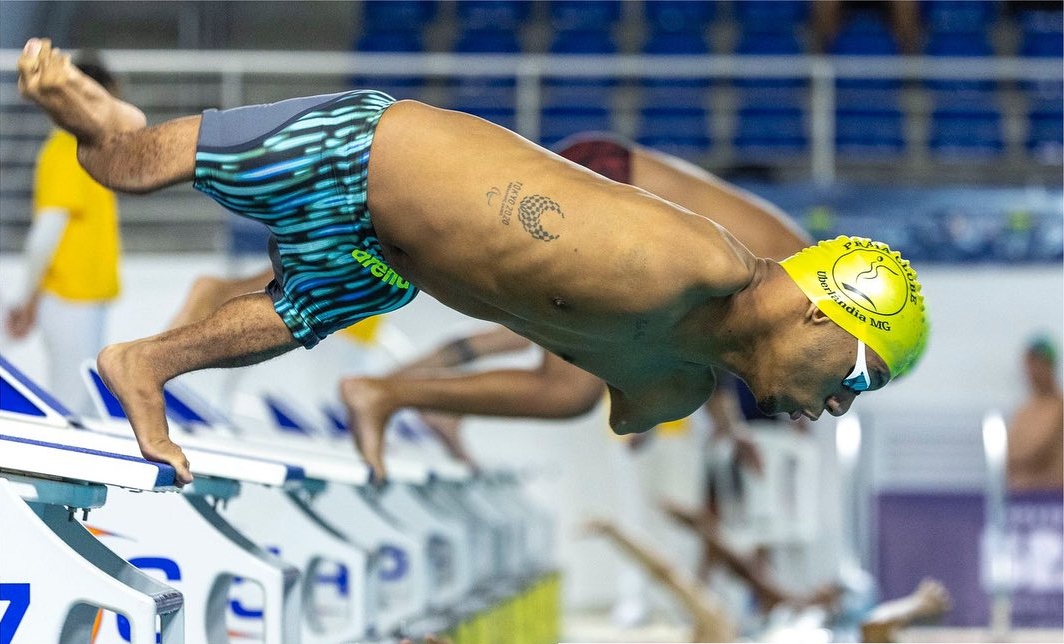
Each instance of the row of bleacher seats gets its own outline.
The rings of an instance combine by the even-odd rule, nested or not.
[[[704,80],[643,78],[623,86],[610,78],[547,78],[542,83],[540,142],[549,146],[575,131],[615,129],[614,106],[621,89],[636,94],[637,116],[630,135],[638,141],[697,161],[712,144],[710,100],[721,85]],[[1022,101],[1023,146],[1033,159],[1056,163],[1062,148],[1062,86],[1060,82],[1011,84],[989,80],[928,80],[921,85],[931,104],[924,143],[934,157],[967,159],[992,158],[1006,151],[1004,91],[1014,89]],[[639,4],[646,34],[636,53],[660,55],[704,55],[716,52],[749,55],[801,55],[813,52],[806,39],[812,4],[803,0],[721,3],[660,0]],[[924,55],[989,57],[1002,52],[1042,58],[1063,56],[1062,12],[1053,5],[1005,12],[1003,2],[926,0],[919,5],[925,29]],[[736,126],[729,141],[740,158],[806,154],[809,150],[809,83],[803,78],[739,78],[727,84],[736,91]],[[840,156],[889,158],[903,153],[914,142],[906,135],[905,82],[878,78],[842,78],[837,80],[836,143]],[[618,0],[558,0],[546,3],[545,17],[553,34],[545,51],[555,54],[611,55],[623,52],[614,35],[625,8]],[[534,3],[497,0],[462,0],[455,5],[456,35],[450,51],[475,54],[516,54],[531,51],[521,40],[522,28],[533,16]],[[361,35],[355,47],[361,51],[424,52],[421,35],[439,14],[439,3],[431,0],[365,2]],[[461,78],[449,82],[446,104],[511,128],[515,127],[516,87],[513,77]],[[850,56],[897,56],[900,49],[884,17],[874,10],[857,8],[832,40],[826,53]],[[374,85],[401,97],[416,97],[427,82],[425,78],[364,76],[353,79],[356,85]],[[1020,31],[1017,51],[996,52],[991,45],[990,30],[1008,12]],[[707,28],[724,14],[739,27],[734,50],[722,52],[710,45]]]
[[[622,0],[553,0],[547,3],[545,20],[552,34],[544,47],[542,42],[524,42],[523,34],[534,17],[533,2],[517,0],[458,0],[455,10],[456,34],[448,50],[459,52],[499,52],[696,54],[712,52],[753,55],[818,53],[809,36],[812,1],[804,0],[745,1],[721,3],[681,0],[657,0],[630,4],[639,10],[638,20],[645,33],[640,45],[626,52],[614,33],[625,12]],[[919,4],[922,33],[921,53],[936,56],[987,56],[997,54],[1044,57],[1061,55],[1060,8],[1052,3],[1005,12],[1006,3],[983,0],[924,0]],[[423,33],[440,15],[438,0],[394,0],[364,3],[361,32],[356,38],[355,49],[367,51],[426,51]],[[847,15],[840,30],[821,53],[845,55],[895,55],[901,52],[885,17],[875,8],[857,8]],[[1018,44],[995,51],[990,32],[1009,15],[1019,31]],[[733,23],[739,34],[731,50],[721,50],[708,40],[709,29],[718,22]],[[720,10],[721,4],[730,7],[726,12]]]
[[[836,93],[835,120],[836,153],[844,157],[890,158],[905,154],[910,147],[926,145],[933,158],[983,160],[1005,154],[1007,144],[1005,99],[995,92],[933,92],[923,128],[926,138],[917,141],[911,133],[903,89],[844,89]],[[735,124],[728,141],[739,158],[808,154],[812,143],[808,87],[740,89],[735,100]],[[693,160],[701,159],[714,144],[713,111],[706,96],[713,88],[659,86],[643,89],[643,103],[636,108],[632,136],[637,142]],[[613,106],[618,88],[607,83],[552,84],[547,80],[540,118],[539,142],[550,147],[571,134],[590,130],[618,131],[616,112]],[[516,89],[511,81],[477,79],[454,83],[447,105],[514,129],[516,125]],[[1060,97],[1030,96],[1019,113],[1024,125],[1023,146],[1032,159],[1058,164],[1064,138]],[[416,96],[417,88],[407,83],[383,87],[397,96]],[[362,82],[380,88],[371,77]]]

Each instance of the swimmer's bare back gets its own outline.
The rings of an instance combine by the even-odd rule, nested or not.
[[[715,301],[744,287],[751,279],[754,257],[717,224],[639,189],[613,182],[536,146],[515,134],[469,115],[402,100],[385,111],[375,135],[369,166],[369,208],[388,261],[403,275],[447,305],[467,313],[504,324],[607,381],[612,387],[641,389],[651,380],[671,380],[671,385],[712,389],[707,365],[713,360],[714,346],[705,332]]]

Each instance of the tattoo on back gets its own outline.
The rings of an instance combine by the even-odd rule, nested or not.
[[[556,239],[560,236],[551,233],[543,228],[540,220],[543,212],[555,212],[564,219],[564,214],[558,204],[549,198],[541,195],[531,195],[521,200],[519,207],[519,218],[522,225],[527,232],[531,234],[533,238],[548,241]]]

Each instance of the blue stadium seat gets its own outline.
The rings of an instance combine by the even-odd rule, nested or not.
[[[703,98],[704,90],[712,84],[710,79],[649,77],[640,79],[639,83],[643,89],[643,104],[667,104],[677,107],[701,107]],[[709,53],[708,45],[700,31],[662,31],[651,33],[642,46],[643,53],[651,55],[686,55],[690,56],[705,55]]]
[[[874,159],[894,157],[902,153],[905,148],[904,125],[904,113],[900,105],[899,91],[894,90],[843,90],[836,95],[835,134],[836,148],[839,155],[850,158]]]
[[[511,76],[489,77],[478,76],[470,77],[458,76],[450,84],[450,108],[471,113],[504,126],[512,128],[515,119],[516,101],[516,80]],[[473,29],[461,33],[452,48],[455,53],[506,54],[520,54],[520,47],[515,30]]]
[[[743,26],[735,50],[735,54],[747,56],[794,56],[803,54],[805,50],[795,29],[786,25],[778,26],[770,25],[759,25]],[[804,78],[736,78],[733,83],[737,87],[759,89],[790,88],[800,88],[806,84]]]
[[[486,29],[496,29],[506,31],[515,31],[527,20],[531,11],[531,2],[527,0],[459,0],[456,4],[456,13],[459,29],[464,31]]]
[[[367,31],[362,34],[356,43],[356,50],[368,52],[424,52],[423,40],[419,32],[407,30],[381,30],[379,31]]]
[[[694,162],[704,158],[709,149],[711,141],[708,125],[708,115],[706,110],[697,108],[646,107],[639,111],[636,141],[641,144]]]
[[[619,51],[617,44],[609,30],[601,29],[567,29],[556,31],[549,47],[549,52],[555,54],[615,54]]]
[[[863,11],[859,10],[842,26],[828,48],[830,54],[841,56],[896,56],[900,53],[898,43],[879,13],[875,11]],[[871,90],[875,89],[886,90],[901,88],[901,81],[896,79],[864,78],[840,78],[837,82],[838,90]]]
[[[937,103],[932,111],[929,144],[932,153],[943,160],[960,161],[968,159],[976,160],[998,157],[1004,152],[1003,121],[1002,114],[993,96],[976,94],[959,97],[943,95],[936,98]]]
[[[1021,36],[1020,54],[1025,56],[1038,57],[1061,57],[1062,35],[1064,35],[1064,11],[1058,10],[1028,10],[1022,12],[1019,17]]]
[[[364,32],[356,44],[356,51],[379,53],[387,52],[410,53],[423,52],[424,48],[420,32],[403,30],[394,30],[390,31],[376,31]],[[357,87],[369,87],[382,90],[397,98],[418,98],[421,90],[427,81],[423,76],[399,76],[364,74],[353,76],[350,82]]]
[[[926,28],[930,31],[939,33],[956,32],[985,32],[997,17],[1000,10],[1000,4],[992,0],[924,0],[921,4],[920,8]]]
[[[540,132],[540,144],[549,148],[568,136],[581,132],[592,131],[608,132],[613,130],[611,118],[611,110],[606,107],[599,106],[595,107],[548,107],[543,109],[541,113]]]
[[[715,18],[716,6],[714,2],[683,0],[651,0],[643,3],[645,21],[650,31],[655,33],[668,32],[702,32]]]
[[[964,32],[958,31],[948,32],[929,32],[928,38],[924,53],[929,56],[980,57],[989,57],[994,55],[987,33],[983,31]]]
[[[438,0],[390,0],[388,1],[373,1],[363,2],[364,12],[363,17],[364,31],[389,31],[396,30],[419,31],[431,20],[437,15]]]
[[[701,31],[696,30],[652,31],[644,42],[642,48],[642,53],[657,55],[701,55],[710,53],[707,43]]]
[[[1064,11],[1028,10],[1020,14],[1019,21],[1021,27],[1019,55],[1030,58],[1054,58],[1058,60],[1064,57]],[[1061,81],[1024,81],[1019,85],[1034,99],[1059,98],[1062,93]]]
[[[737,126],[732,142],[737,154],[742,158],[762,158],[766,156],[781,156],[802,154],[808,150],[808,133],[804,106],[797,94],[787,91],[764,90],[756,92],[749,92],[740,99],[740,105],[737,111]]]
[[[616,84],[616,79],[605,77],[545,77],[543,85],[543,104],[548,107],[573,108],[601,107],[610,104]],[[595,30],[557,31],[550,47],[550,53],[564,55],[609,55],[617,53],[618,47],[612,36],[608,31]]]
[[[736,0],[733,4],[733,14],[742,29],[753,27],[766,27],[774,24],[778,29],[789,28],[795,28],[803,25],[808,18],[810,13],[811,2],[807,0],[774,0],[764,1]]]
[[[549,15],[551,23],[554,29],[563,31],[584,30],[610,30],[621,16],[622,4],[621,0],[551,0],[549,6]]]
[[[486,28],[481,29],[468,29],[459,33],[452,47],[453,53],[488,53],[511,54],[521,53],[521,46],[516,30]]]
[[[1064,102],[1059,97],[1055,99],[1032,100],[1027,109],[1027,134],[1025,143],[1028,151],[1037,161],[1054,165],[1060,165],[1064,156]]]
[[[963,31],[951,31],[947,32],[930,32],[924,51],[927,56],[944,57],[992,57],[994,53],[986,32],[982,31],[967,32]],[[989,92],[995,90],[996,82],[989,80],[927,80],[924,85],[935,92]]]

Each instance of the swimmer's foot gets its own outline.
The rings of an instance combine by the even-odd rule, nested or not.
[[[98,83],[79,70],[72,62],[69,54],[52,45],[50,39],[29,38],[16,64],[19,72],[18,87],[21,95],[37,104],[61,127],[76,136],[81,144],[93,146],[110,134],[144,127],[147,119],[139,109],[114,97]]]
[[[422,411],[420,414],[423,420],[433,431],[445,445],[452,457],[474,468],[476,465],[470,454],[466,451],[461,438],[461,431],[462,417],[454,414],[439,412]]]
[[[178,484],[183,485],[193,480],[188,461],[180,448],[169,439],[162,387],[164,383],[153,371],[147,343],[143,341],[109,345],[100,352],[97,361],[99,373],[104,382],[120,401],[132,427],[142,454],[148,460],[167,463],[176,468]]]
[[[357,447],[372,470],[376,481],[383,482],[386,474],[383,460],[384,434],[388,421],[396,410],[395,406],[390,403],[387,388],[381,380],[371,378],[351,377],[342,380],[340,384],[340,394],[348,414],[348,425]]]

